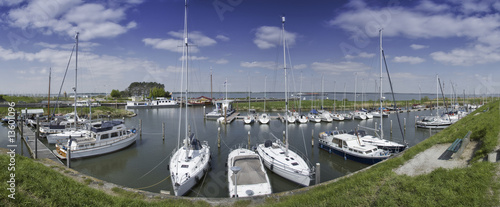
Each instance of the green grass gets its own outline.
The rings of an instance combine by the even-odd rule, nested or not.
[[[0,193],[1,195],[0,206],[97,206],[193,206],[208,206],[207,202],[197,202],[181,199],[170,199],[159,201],[153,201],[149,202],[142,199],[143,197],[135,193],[118,191],[119,196],[112,196],[98,190],[88,187],[84,184],[80,183],[57,172],[52,169],[25,157],[16,156],[16,200],[7,198],[9,191],[5,190],[9,187],[6,182],[10,176],[6,169],[0,171],[1,189]],[[0,157],[0,166],[7,166],[9,159],[4,153]]]

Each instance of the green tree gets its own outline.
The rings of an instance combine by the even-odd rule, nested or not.
[[[149,99],[154,98],[161,97],[165,97],[166,93],[164,89],[163,88],[153,87],[154,88],[150,89],[150,92],[148,97]]]
[[[110,94],[111,97],[115,98],[119,98],[120,96],[120,91],[115,89],[113,89]]]

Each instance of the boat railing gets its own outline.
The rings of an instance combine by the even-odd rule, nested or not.
[[[97,142],[90,142],[86,143],[78,144],[78,149],[74,150],[76,151],[79,150],[83,150],[91,148],[100,147],[114,144],[115,143],[129,138],[136,135],[136,133],[134,133],[127,131],[127,134],[121,136],[108,141],[100,142],[102,141],[95,143]],[[88,139],[78,140],[81,141],[90,141],[95,138],[86,138]]]

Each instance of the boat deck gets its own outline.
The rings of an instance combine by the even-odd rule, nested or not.
[[[238,174],[237,184],[240,185],[250,185],[255,184],[266,183],[267,181],[265,172],[262,171],[261,166],[262,164],[258,157],[258,155],[251,155],[247,156],[239,157],[234,161],[234,166],[237,166],[241,168],[241,170]],[[232,179],[234,182],[234,176],[233,174]]]

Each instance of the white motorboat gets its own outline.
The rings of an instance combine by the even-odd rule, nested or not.
[[[353,114],[354,119],[364,120],[367,119],[366,114],[366,112],[357,110],[358,111],[354,111]]]
[[[289,145],[288,126],[285,126],[285,144],[278,140],[274,142],[268,140],[264,143],[257,146],[257,151],[268,169],[281,176],[291,181],[299,184],[303,186],[309,186],[313,172],[307,162],[293,150],[289,149]],[[286,53],[284,53],[285,84],[285,108],[288,112],[287,84],[286,86],[287,79],[286,66]],[[285,22],[285,17],[282,17],[283,34],[285,34],[284,24]],[[283,41],[284,52],[285,51],[286,39],[284,36]]]
[[[330,123],[331,121],[332,123],[333,119],[330,112],[329,111],[322,110],[318,111],[319,113],[319,114],[321,121]]]
[[[446,128],[452,124],[452,122],[448,119],[443,119],[442,117],[438,116],[423,116],[418,118],[420,119],[416,121],[416,126],[420,128],[443,129]]]
[[[255,120],[254,114],[249,114],[251,113],[247,114],[244,118],[244,123],[247,124],[252,124],[256,121]]]
[[[396,153],[404,151],[407,147],[406,145],[401,144],[374,136],[369,135],[368,136],[364,130],[359,130],[355,131],[352,131],[347,134],[356,135],[360,138],[358,139],[362,140],[365,143],[370,144],[376,146],[380,149],[387,150],[391,152],[392,153]]]
[[[185,124],[184,125],[185,134],[181,146],[181,117],[179,117],[179,127],[177,147],[174,149],[173,154],[170,158],[169,170],[175,196],[182,196],[189,192],[193,186],[197,184],[200,180],[210,168],[210,148],[206,140],[202,142],[196,138],[194,133],[191,132],[188,122],[189,112],[189,108],[187,104],[185,104],[184,115]],[[181,93],[181,101],[183,94],[187,99],[189,91],[189,81],[188,77],[189,71],[188,63],[189,57],[188,48],[187,13],[188,4],[185,0],[185,7],[183,49],[183,53],[182,55],[184,63],[182,63],[183,69],[186,73],[185,78],[185,86],[186,87],[185,94]],[[181,87],[181,91],[185,91],[183,89],[184,85],[182,83]],[[183,112],[182,108],[179,108],[179,113]]]
[[[228,156],[227,167],[228,165],[228,179],[229,197],[247,197],[271,194],[272,192],[271,184],[266,171],[262,163],[261,157],[253,151],[243,148],[239,148],[230,152]]]
[[[126,109],[131,109],[150,108],[169,108],[178,107],[179,105],[180,104],[176,101],[172,99],[168,99],[163,97],[159,97],[154,100],[149,101],[147,102],[143,102],[127,101]]]
[[[329,152],[330,153],[334,153],[340,156],[344,157],[344,159],[350,159],[359,162],[367,164],[373,164],[381,161],[390,157],[391,153],[389,151],[381,149],[373,145],[368,144],[364,142],[355,135],[344,133],[337,131],[331,132],[321,132],[319,135],[319,147]]]
[[[56,144],[56,149],[53,153],[61,159],[67,159],[68,149],[71,149],[70,158],[73,159],[100,155],[113,152],[127,147],[136,141],[137,134],[135,129],[129,130],[127,128],[121,121],[108,121],[103,123],[98,127],[92,127],[90,131],[85,136],[69,139],[66,144]]]
[[[264,113],[260,114],[260,115],[258,119],[259,123],[264,124],[268,124],[270,121],[269,115],[267,113]]]
[[[232,106],[232,104],[233,100],[226,100],[228,99],[224,100],[214,101],[215,108],[204,116],[208,119],[217,119],[221,117],[228,116],[232,115],[235,111]],[[225,112],[224,110],[225,108]]]
[[[331,114],[331,118],[334,120],[339,121],[343,121],[345,119],[344,116],[338,113],[333,113],[335,114]]]

